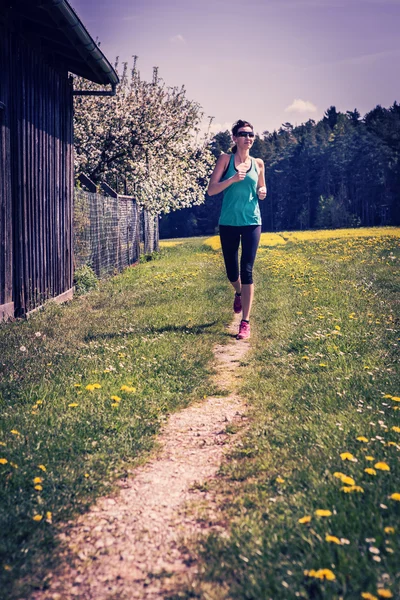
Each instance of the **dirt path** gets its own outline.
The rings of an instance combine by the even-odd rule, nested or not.
[[[213,506],[207,492],[207,480],[216,476],[225,452],[234,437],[225,432],[227,425],[244,421],[246,408],[243,402],[235,393],[235,381],[240,371],[240,362],[249,347],[247,342],[237,342],[232,335],[237,332],[238,318],[230,326],[233,340],[226,345],[215,347],[216,367],[216,381],[220,387],[230,392],[228,396],[208,398],[170,416],[159,437],[160,451],[153,459],[133,472],[131,477],[120,483],[120,492],[113,497],[102,498],[62,536],[68,547],[65,563],[61,572],[52,576],[50,590],[33,593],[32,600],[67,600],[73,598],[88,600],[129,600],[137,598],[144,600],[162,599],[193,575],[196,568],[185,546],[185,540],[212,528],[221,528],[217,521],[212,524],[202,519],[198,507],[203,503]]]

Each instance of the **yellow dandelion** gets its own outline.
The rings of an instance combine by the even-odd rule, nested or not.
[[[374,461],[375,459],[374,457],[370,456],[365,456],[365,459],[368,461]]]
[[[8,460],[5,458],[0,458],[0,464],[3,464],[4,465],[8,463]]]
[[[325,367],[329,366],[325,363],[321,363],[323,362],[319,363],[319,366],[321,367]]]
[[[350,485],[354,485],[355,484],[355,480],[351,477],[344,474],[340,472],[335,472],[333,475],[341,481],[342,483]]]
[[[102,386],[98,383],[94,383],[96,384],[93,384],[93,389],[101,389]]]
[[[367,443],[369,440],[364,436],[358,436],[356,439],[361,442]]]
[[[87,385],[86,385],[85,389],[89,391],[93,391],[95,389],[93,384],[89,384]]]
[[[85,478],[89,478],[89,473],[85,473],[84,476]]]
[[[43,482],[43,478],[41,477],[36,477],[33,479],[33,483],[35,484],[39,484]]]
[[[355,480],[351,477],[347,476],[343,476],[341,480],[342,482],[343,483],[347,485],[355,485]]]
[[[340,539],[335,536],[334,536],[327,534],[325,538],[326,541],[329,542],[334,543],[338,545],[342,545]]]
[[[364,592],[361,594],[361,598],[363,598],[365,600],[378,600],[378,598],[374,595],[368,592]]]
[[[392,397],[392,395],[388,394],[386,394],[382,397],[386,399],[391,399]]]
[[[5,447],[6,445],[6,443],[4,442],[0,442],[0,446],[1,446]]]
[[[4,570],[7,571],[11,571],[12,569],[12,567],[11,566],[6,564],[6,565],[3,566]]]
[[[35,484],[34,489],[38,491],[42,491],[43,489],[44,488],[40,485],[36,485]]]
[[[305,569],[304,574],[308,576],[317,578],[321,580],[331,580],[331,581],[336,579],[335,574],[329,569],[321,569],[315,570],[313,569],[309,571]]]
[[[397,426],[393,426],[391,429],[396,432],[399,433],[400,433],[400,427]]]
[[[347,486],[342,487],[341,490],[342,491],[346,493],[350,493],[355,492],[363,493],[364,491],[364,489],[360,486],[354,485],[353,485],[346,487]]]
[[[302,359],[305,360],[309,360],[309,357],[307,356],[302,356]]]
[[[391,399],[396,402],[400,402],[400,397],[392,396],[391,395]]]
[[[118,396],[114,395],[110,397],[112,398],[111,399],[115,401],[116,402],[120,402],[121,400],[122,399]]]
[[[281,477],[279,475],[276,479],[276,482],[279,483],[284,483],[285,480]]]
[[[376,470],[372,468],[365,468],[364,470],[367,474],[372,475],[376,475]]]
[[[120,406],[121,405],[117,402],[114,403],[113,404],[112,402],[111,407],[114,407],[115,408]]]
[[[304,572],[304,575],[311,577],[318,577],[317,572],[317,570],[313,569],[309,570],[305,570]]]
[[[39,522],[43,519],[43,516],[42,515],[38,515],[38,514],[34,516],[33,519],[34,521]]]
[[[342,330],[340,329],[342,328],[338,325],[335,325],[335,329],[338,331]]]
[[[397,501],[400,501],[400,493],[393,493],[390,497],[390,499]]]
[[[11,466],[16,469],[17,469],[19,468],[17,464],[13,462],[10,462],[10,466]]]
[[[328,517],[332,515],[332,513],[330,510],[322,509],[318,509],[314,511],[317,516],[324,517]]]
[[[17,430],[13,429],[12,431],[11,429],[11,433],[14,435],[18,435],[18,436],[22,434]]]
[[[38,468],[45,472],[47,471],[47,469],[43,464],[39,464],[41,465],[38,465]]]
[[[393,446],[397,447],[398,445],[397,443],[392,441],[388,441],[385,445],[389,447]]]
[[[395,532],[395,528],[390,526],[388,526],[384,528],[384,532],[387,534],[394,534]]]
[[[311,516],[307,515],[306,515],[299,519],[298,518],[298,523],[302,524],[306,524],[310,522],[312,518]]]
[[[393,598],[393,595],[391,591],[390,590],[381,588],[382,589],[378,589],[377,592],[378,596],[382,598]]]
[[[137,390],[135,389],[137,388],[126,385],[124,385],[120,387],[121,391],[124,391],[129,393],[133,393]]]
[[[46,521],[50,523],[52,523],[52,512],[48,511],[46,513]]]
[[[75,383],[74,386],[74,387],[78,388],[82,386],[83,385],[79,383]]]
[[[375,469],[386,471],[390,471],[390,468],[388,464],[384,462],[379,462],[374,465]]]
[[[357,459],[349,452],[344,452],[340,454],[341,459],[345,461],[346,460],[354,462],[357,462]]]
[[[79,406],[79,404],[75,402],[73,403],[68,404],[68,408],[69,407],[73,408]]]

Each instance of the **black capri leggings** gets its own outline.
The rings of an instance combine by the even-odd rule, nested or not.
[[[225,264],[228,280],[235,283],[239,278],[238,251],[241,239],[242,249],[240,264],[240,278],[242,284],[253,284],[252,272],[261,233],[261,225],[240,226],[234,226],[220,225],[219,230],[221,243]]]

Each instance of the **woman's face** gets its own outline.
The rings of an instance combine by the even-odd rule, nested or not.
[[[235,136],[233,136],[234,143],[236,144],[238,148],[245,149],[251,148],[253,144],[254,140],[254,132],[250,126],[245,126],[240,128]]]

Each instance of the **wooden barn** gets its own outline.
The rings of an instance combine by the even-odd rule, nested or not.
[[[117,74],[66,0],[0,0],[0,319],[27,314],[51,297],[61,302],[72,297],[73,277],[73,93],[72,73],[102,85],[112,85],[103,95],[112,95],[118,82]]]

